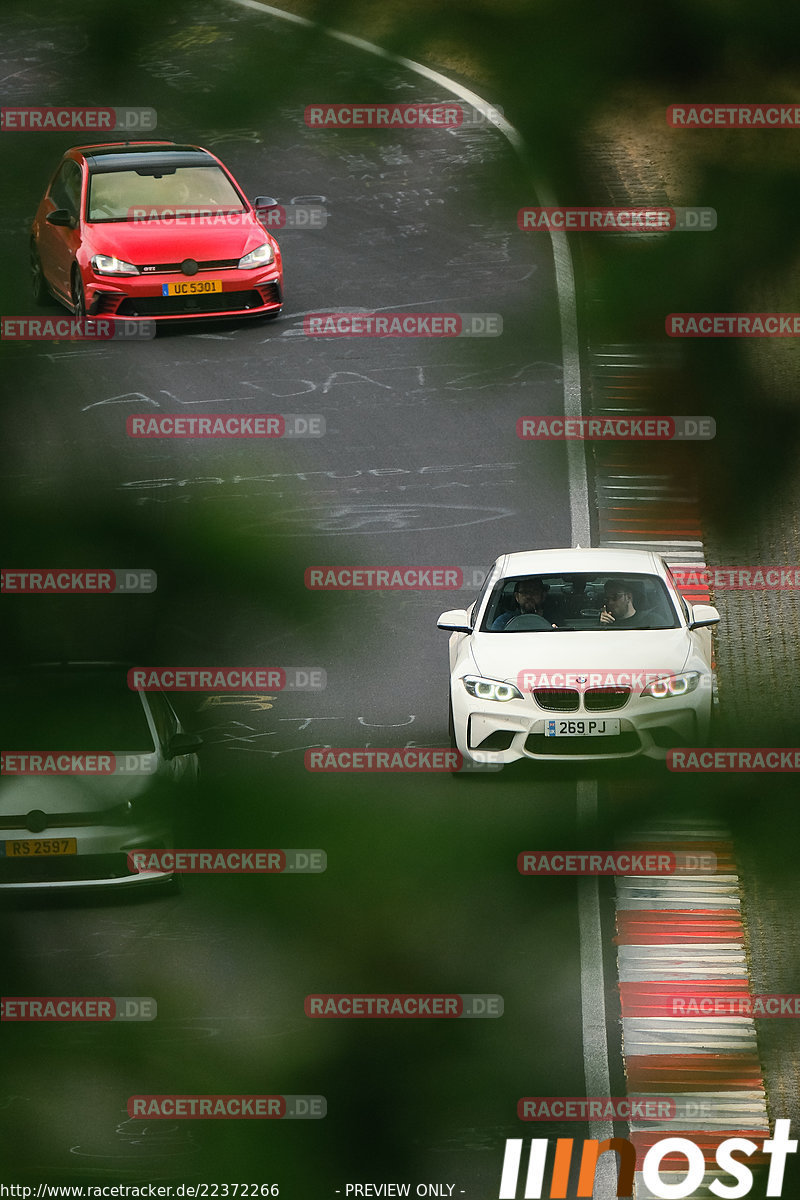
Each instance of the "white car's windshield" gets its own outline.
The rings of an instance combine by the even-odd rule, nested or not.
[[[3,675],[0,679],[0,711],[2,715],[3,747],[7,751],[78,752],[103,752],[123,750],[153,752],[154,744],[139,694],[127,687],[124,674],[99,670],[66,671],[35,669],[25,674]]]
[[[87,203],[87,218],[90,222],[117,221],[143,221],[188,216],[199,213],[244,213],[246,209],[229,179],[218,166],[173,167],[161,174],[135,169],[94,173],[90,176]]]
[[[597,574],[577,573],[515,576],[498,581],[491,594],[481,625],[481,631],[496,633],[647,629],[667,629],[679,627],[680,622],[663,580],[656,575],[634,574],[621,575],[606,572]]]

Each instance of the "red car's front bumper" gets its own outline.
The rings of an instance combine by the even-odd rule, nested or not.
[[[283,302],[282,273],[274,268],[270,270],[223,270],[214,272],[214,278],[221,281],[223,290],[182,296],[164,296],[163,285],[199,279],[171,273],[145,276],[101,277],[92,276],[84,281],[88,315],[123,318],[127,320],[183,320],[197,318],[256,316],[279,312]]]

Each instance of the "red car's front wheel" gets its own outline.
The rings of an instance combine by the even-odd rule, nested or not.
[[[86,315],[86,307],[85,294],[79,270],[73,269],[71,290],[72,294],[74,315],[78,318],[84,318]]]
[[[38,306],[44,306],[50,303],[50,296],[45,279],[40,259],[35,245],[32,241],[30,249],[31,286],[34,303]]]

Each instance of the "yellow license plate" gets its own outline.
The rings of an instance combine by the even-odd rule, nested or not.
[[[77,840],[73,838],[54,838],[50,839],[34,839],[5,841],[5,855],[10,858],[55,856],[77,854]]]
[[[190,296],[222,291],[222,281],[206,279],[201,280],[194,279],[162,285],[162,296]]]

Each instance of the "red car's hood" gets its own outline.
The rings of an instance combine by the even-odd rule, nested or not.
[[[95,223],[86,225],[85,248],[90,254],[103,253],[139,265],[182,261],[187,258],[203,261],[240,258],[270,239],[264,227],[250,214],[231,214],[225,224],[220,216],[205,225],[200,218],[188,219]]]

